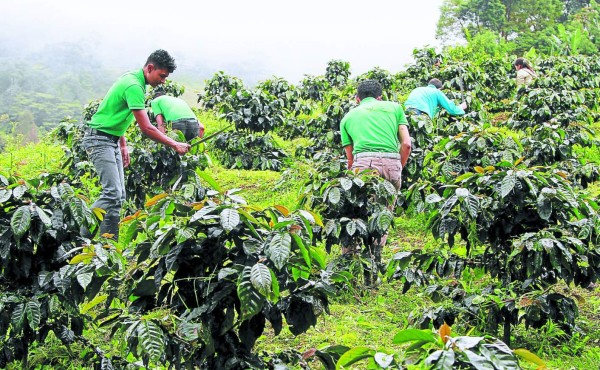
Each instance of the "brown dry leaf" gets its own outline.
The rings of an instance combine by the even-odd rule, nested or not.
[[[444,344],[448,341],[448,337],[450,336],[451,332],[451,327],[444,322],[444,324],[440,327],[439,332],[440,337],[441,337]]]

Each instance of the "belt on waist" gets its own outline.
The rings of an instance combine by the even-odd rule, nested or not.
[[[93,135],[97,135],[106,137],[110,139],[115,143],[119,141],[120,137],[89,127],[86,127],[85,130],[88,133]]]
[[[195,118],[180,118],[182,119],[178,119],[171,122],[173,123],[177,123],[190,122],[195,123],[199,121]]]
[[[414,108],[410,107],[412,108],[408,108],[404,111],[407,113],[419,115],[426,115],[426,113],[418,109]]]
[[[361,153],[356,153],[353,158],[372,157],[389,158],[394,159],[401,159],[401,157],[399,153],[384,152],[359,152]]]

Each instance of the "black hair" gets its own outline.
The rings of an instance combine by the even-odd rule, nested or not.
[[[522,68],[526,68],[532,71],[533,71],[533,69],[529,63],[525,58],[520,57],[518,58],[517,58],[513,64],[516,68],[516,66],[521,66]]]
[[[442,84],[441,80],[440,80],[436,78],[432,78],[428,83],[428,85],[434,85],[437,89],[441,89],[442,88]]]
[[[162,88],[155,88],[153,91],[152,99],[154,99],[164,95],[166,95],[166,93],[164,89]]]
[[[357,88],[357,94],[359,99],[361,100],[368,97],[378,98],[382,96],[382,87],[380,83],[374,80],[365,80],[360,83]]]
[[[174,58],[172,58],[166,50],[159,49],[150,54],[145,64],[146,65],[153,64],[157,69],[161,69],[168,70],[170,74],[175,70],[177,66],[176,66]]]

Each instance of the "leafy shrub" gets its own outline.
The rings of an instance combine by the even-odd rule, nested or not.
[[[0,176],[0,206],[2,210],[0,218],[0,280],[3,287],[0,293],[0,367],[4,368],[8,363],[20,360],[24,368],[27,368],[29,348],[35,343],[43,344],[51,330],[67,348],[78,341],[93,348],[84,355],[84,360],[109,366],[110,362],[101,351],[96,351],[82,335],[89,317],[81,313],[79,305],[86,299],[94,298],[100,286],[91,282],[91,276],[95,268],[91,265],[71,266],[68,261],[80,250],[79,230],[82,225],[94,229],[96,220],[91,211],[68,183],[62,181],[62,175],[45,175],[30,181]]]
[[[219,109],[222,105],[227,103],[231,95],[236,93],[238,90],[243,88],[243,83],[240,79],[228,75],[221,71],[213,75],[213,76],[210,80],[206,81],[206,85],[203,93],[198,94],[198,101],[205,109]]]
[[[332,60],[329,61],[326,69],[325,78],[328,82],[330,86],[339,88],[346,84],[350,75],[350,63],[340,60]]]
[[[249,205],[233,191],[222,190],[208,175],[198,173],[214,187],[201,202],[193,195],[160,194],[146,202],[146,208],[124,220],[124,231],[119,243],[130,246],[128,256],[119,253],[119,245],[107,250],[107,259],[97,252],[80,255],[84,264],[97,264],[100,258],[113,269],[105,283],[111,286],[109,300],[97,318],[102,324],[124,332],[129,350],[146,364],[167,363],[174,367],[225,368],[238,369],[264,366],[259,358],[250,352],[269,321],[276,335],[282,330],[284,317],[291,332],[297,336],[316,323],[317,317],[328,310],[328,297],[333,291],[325,278],[318,275],[324,267],[324,254],[311,244],[313,227],[322,223],[316,214],[306,211],[292,212],[279,205],[261,211]],[[94,276],[94,280],[107,278],[105,272]],[[109,302],[121,302],[123,308]]]
[[[265,136],[236,132],[219,134],[213,144],[222,165],[228,168],[248,169],[255,169],[281,171],[288,155],[276,146],[270,135],[263,135]]]
[[[451,336],[451,328],[447,325],[443,325],[437,333],[429,330],[407,329],[398,332],[393,339],[394,344],[410,343],[411,344],[404,353],[389,353],[390,351],[379,351],[366,347],[359,347],[353,348],[342,354],[337,363],[337,368],[346,367],[363,360],[368,360],[368,368],[377,369],[403,369],[407,366],[416,366],[445,369],[455,368],[466,369],[520,369],[518,356],[537,365],[541,368],[546,366],[544,362],[532,353],[524,349],[511,350],[504,342],[492,337]]]

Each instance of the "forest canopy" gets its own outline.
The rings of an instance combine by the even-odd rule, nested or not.
[[[508,51],[520,54],[534,48],[541,54],[550,55],[575,55],[580,54],[591,55],[597,53],[600,42],[599,34],[600,8],[594,0],[444,0],[436,33],[437,37],[446,43],[459,41],[476,42],[482,39],[503,44]]]

